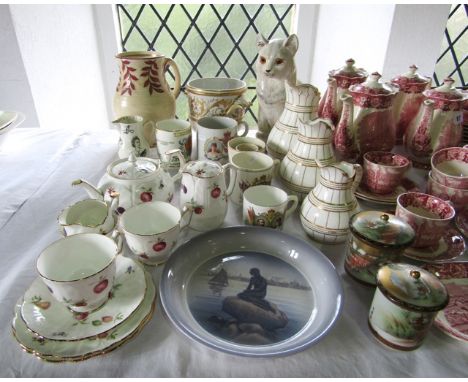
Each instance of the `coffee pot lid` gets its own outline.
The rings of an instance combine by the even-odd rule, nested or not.
[[[427,84],[431,82],[431,78],[429,77],[422,76],[418,71],[417,73],[418,68],[419,67],[413,64],[409,67],[409,71],[401,75],[397,76],[390,81],[393,83],[399,84],[402,82],[406,84]]]
[[[365,82],[353,85],[349,87],[350,92],[355,93],[359,93],[369,95],[393,95],[397,93],[399,89],[398,87],[390,83],[384,83],[380,82],[381,75],[376,71],[369,76]]]
[[[468,99],[468,95],[464,94],[458,90],[453,86],[455,80],[449,77],[444,79],[444,83],[440,86],[434,89],[430,89],[426,90],[423,94],[427,97],[431,99],[439,99],[453,101],[460,101]]]
[[[377,285],[379,289],[389,300],[403,308],[414,311],[433,312],[443,309],[448,303],[449,297],[445,286],[437,277],[428,271],[410,264],[392,263],[384,266],[380,268],[377,274]]]
[[[355,79],[362,78],[363,82],[368,75],[367,71],[362,68],[356,68],[354,64],[355,64],[355,60],[351,58],[346,61],[343,67],[333,70],[329,71],[329,76],[334,78],[345,77]]]
[[[385,213],[378,211],[362,211],[352,216],[349,223],[349,226],[352,233],[365,241],[380,247],[388,247],[392,248],[405,247],[409,246],[415,239],[415,233],[412,227],[404,221],[392,214]]]
[[[136,157],[134,153],[131,153],[128,159],[124,159],[113,162],[110,166],[108,171],[111,176],[118,179],[123,180],[133,180],[145,178],[150,176],[160,169],[160,164],[159,160],[155,160],[150,158]]]

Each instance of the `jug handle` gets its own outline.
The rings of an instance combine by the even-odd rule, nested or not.
[[[361,165],[357,164],[353,164],[353,167],[355,171],[355,174],[352,186],[352,190],[354,194],[355,191],[358,187],[361,181],[363,174],[363,170]]]
[[[122,234],[117,230],[119,229],[114,229],[111,235],[112,240],[116,243],[118,251],[117,250],[117,255],[122,254],[123,244]]]
[[[231,175],[234,174],[233,178],[232,176],[231,176],[228,187],[226,192],[227,196],[229,196],[233,193],[235,186],[235,185],[237,178],[237,171],[233,171],[232,170]],[[232,164],[230,162],[223,165],[222,166],[223,169],[226,173],[228,168],[232,168]]]
[[[281,161],[278,159],[274,159],[273,161],[273,165],[274,171],[273,169],[274,176],[278,176],[279,168],[280,170]]]
[[[174,60],[170,58],[166,58],[164,65],[166,71],[168,67],[172,66],[174,70],[175,81],[174,88],[172,92],[175,99],[179,96],[180,92],[181,85],[181,81],[180,72],[178,67]]]
[[[166,151],[165,155],[169,156],[170,161],[174,155],[178,157],[180,166],[178,172],[171,178],[173,182],[175,182],[181,179],[182,175],[183,169],[185,166],[186,162],[184,157],[180,149],[174,149]]]
[[[187,228],[188,228],[191,222],[193,215],[194,210],[192,206],[188,203],[187,204],[186,202],[182,208],[181,217],[181,222],[180,231],[182,231]],[[190,214],[188,218],[186,223],[183,226],[182,224],[182,220],[185,218],[183,217],[187,214]]]
[[[240,121],[242,122],[239,122],[236,128],[238,136],[241,137],[245,137],[248,133],[249,129],[249,125],[244,121]],[[241,136],[240,134],[239,136],[239,127],[242,126],[244,127],[244,131]]]

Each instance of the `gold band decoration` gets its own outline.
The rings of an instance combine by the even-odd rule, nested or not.
[[[285,104],[285,108],[286,110],[298,113],[313,113],[317,112],[318,108],[319,107],[315,105],[309,106],[300,106],[291,104],[286,102]]]
[[[325,138],[312,138],[304,136],[299,134],[298,137],[298,141],[309,144],[324,145],[332,143],[332,139],[331,137]]]
[[[303,165],[307,167],[319,167],[317,163],[314,159],[307,159],[300,157],[296,155],[291,151],[287,152],[287,157],[292,161],[299,164]],[[335,162],[335,158],[331,157],[333,158],[325,159],[324,159],[320,161],[323,166],[326,166]]]
[[[281,180],[286,186],[286,187],[292,191],[299,192],[297,193],[308,194],[312,187],[299,186],[288,181],[283,178]]]
[[[347,235],[348,233],[348,228],[340,229],[333,229],[321,226],[311,222],[311,221],[307,219],[301,213],[303,224],[312,230],[326,235],[331,235],[336,236]]]
[[[278,130],[292,134],[297,134],[298,129],[296,127],[283,124],[282,122],[278,120],[275,125]]]
[[[347,212],[355,209],[357,205],[357,204],[356,200],[350,203],[338,204],[334,204],[328,203],[318,199],[312,192],[308,194],[308,198],[309,202],[313,204],[326,211],[333,212]]]
[[[320,176],[319,183],[323,185],[324,187],[337,190],[344,190],[348,189],[352,186],[353,182],[353,180],[350,181],[345,183],[339,183],[328,180]]]

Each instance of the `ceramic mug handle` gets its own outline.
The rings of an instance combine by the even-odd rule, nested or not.
[[[247,123],[248,122],[242,121],[240,122],[239,122],[236,128],[237,132],[237,135],[240,137],[245,137],[247,134],[249,130],[249,127]],[[239,127],[242,126],[244,127],[244,131],[243,131],[242,135],[239,135]]]
[[[233,193],[235,186],[237,178],[237,171],[233,171],[231,172],[231,176],[228,187],[226,192],[227,196],[229,196]],[[231,163],[230,162],[223,165],[222,166],[225,172],[226,171],[227,173],[227,169],[233,167]],[[232,175],[233,173],[234,175],[233,177]]]
[[[291,206],[285,211],[284,220],[286,220],[296,209],[298,205],[299,201],[297,196],[293,195],[288,195],[287,201],[287,205],[291,202],[292,202]]]
[[[181,87],[181,78],[179,69],[175,61],[170,58],[166,58],[166,60],[164,64],[165,65],[165,69],[167,69],[171,66],[173,67],[174,71],[175,82],[173,91],[172,92],[175,99],[179,96]]]
[[[112,240],[116,243],[118,250],[117,255],[122,254],[123,244],[122,234],[116,229],[114,229],[111,236]]]

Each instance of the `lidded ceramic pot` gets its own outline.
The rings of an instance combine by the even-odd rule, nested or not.
[[[395,96],[399,89],[393,84],[380,82],[381,75],[374,71],[364,83],[356,84],[349,87],[349,91],[353,98],[354,109],[353,112],[353,131],[352,135],[356,146],[361,156],[370,151],[391,151],[395,145],[396,137],[395,126],[392,107]]]
[[[468,95],[458,91],[453,85],[455,81],[451,78],[445,78],[444,84],[434,89],[424,90],[423,95],[427,98],[420,107],[418,115],[413,119],[405,133],[404,138],[404,143],[407,150],[413,160],[420,163],[429,164],[431,156],[434,152],[447,147],[459,146],[462,140],[463,128],[463,104],[468,99]]]
[[[410,123],[416,116],[425,98],[423,92],[430,87],[432,78],[420,75],[417,71],[418,67],[414,64],[409,67],[409,71],[392,79],[391,82],[399,87],[399,91],[395,97],[394,106],[393,108],[396,127],[396,140],[397,144],[401,144],[403,140],[403,136]]]
[[[414,241],[415,233],[411,226],[394,215],[385,213],[378,211],[362,211],[352,216],[349,222],[350,233],[348,243],[348,248],[344,266],[346,271],[354,278],[359,281],[372,285],[376,285],[376,275],[379,268],[386,263],[397,262],[402,251]]]
[[[432,324],[437,312],[445,308],[448,303],[449,297],[445,286],[438,278],[428,271],[413,265],[398,263],[386,265],[380,268],[377,274],[377,287],[369,314],[369,326],[374,336],[385,345],[401,350],[413,350],[420,346]]]
[[[171,202],[174,195],[174,183],[182,177],[182,173],[179,168],[179,172],[172,176],[164,170],[159,159],[157,160],[149,158],[137,157],[132,153],[128,159],[121,159],[113,162],[107,167],[107,171],[100,180],[97,187],[84,180],[80,179],[73,182],[73,185],[79,185],[83,186],[91,198],[102,199],[108,200],[114,192],[120,193],[120,207],[125,209],[138,204],[154,201],[162,201]],[[182,166],[186,165],[184,157],[179,149],[170,151],[170,155],[177,155]]]
[[[320,100],[318,112],[320,118],[327,118],[331,120],[335,126],[339,121],[343,106],[342,96],[347,93],[348,88],[352,85],[364,82],[368,76],[368,73],[364,69],[355,67],[355,60],[351,58],[346,61],[345,66],[329,72],[328,86],[322,99]]]

